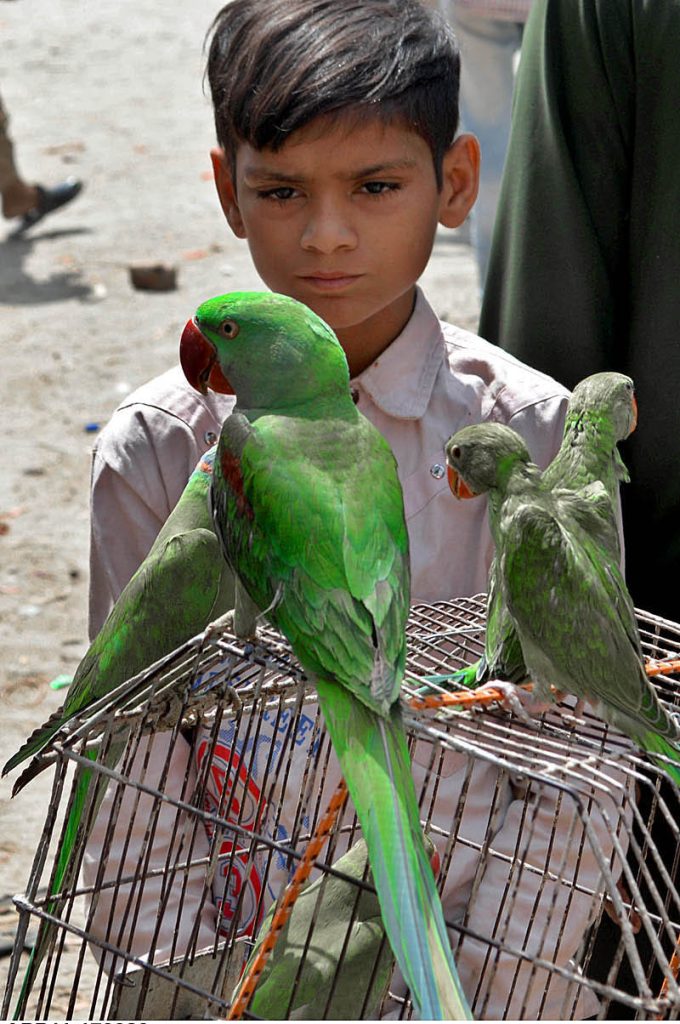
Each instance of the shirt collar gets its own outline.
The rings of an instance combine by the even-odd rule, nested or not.
[[[351,383],[363,390],[382,411],[391,416],[404,419],[420,419],[426,411],[438,372],[444,357],[444,342],[439,320],[418,286],[413,313],[402,331],[382,354]]]

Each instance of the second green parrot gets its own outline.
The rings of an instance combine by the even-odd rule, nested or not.
[[[617,558],[620,554],[620,542],[616,515],[619,482],[628,480],[628,474],[617,447],[618,443],[630,435],[637,424],[637,409],[633,382],[629,376],[607,370],[584,378],[575,388],[570,398],[566,415],[563,438],[559,451],[542,475],[542,485],[550,489],[561,488],[576,490],[598,480],[602,482],[610,499],[610,508],[604,505],[604,516],[610,527],[611,547]],[[485,653],[481,660],[452,676],[450,682],[475,687],[492,680],[505,680],[519,685],[528,678],[520,643],[501,594],[496,559],[489,572]],[[498,511],[494,504],[495,496],[489,494],[489,516],[492,535],[497,544]],[[473,497],[472,492],[454,479],[452,489],[457,497]]]
[[[619,567],[618,551],[612,548],[612,501],[600,480],[577,491],[545,487],[539,469],[532,464],[524,441],[515,431],[499,424],[480,424],[460,429],[447,443],[447,456],[453,477],[459,476],[474,494],[490,493],[496,510],[498,543],[496,554],[501,593],[517,634],[528,673],[541,697],[549,699],[551,686],[589,702],[599,716],[633,739],[680,784],[680,726],[661,704],[647,676],[633,605]],[[658,760],[658,753],[671,761]]]

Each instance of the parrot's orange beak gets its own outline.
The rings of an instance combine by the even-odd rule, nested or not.
[[[187,380],[196,390],[205,395],[209,388],[219,393],[234,394],[233,388],[222,372],[217,356],[216,349],[201,331],[193,319],[187,322],[181,337],[179,352],[181,366]]]
[[[468,486],[458,472],[449,465],[447,465],[447,479],[451,490],[455,497],[459,499],[466,499],[476,497],[476,495]]]
[[[636,428],[638,420],[638,406],[636,398],[633,393],[632,400],[632,421],[631,426],[629,432],[629,436],[633,433]]]

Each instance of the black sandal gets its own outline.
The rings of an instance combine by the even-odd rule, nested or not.
[[[74,178],[69,178],[51,188],[46,188],[37,184],[38,196],[38,201],[36,205],[24,214],[20,224],[12,234],[12,238],[18,236],[37,223],[50,213],[65,205],[77,196],[82,188],[82,182]]]

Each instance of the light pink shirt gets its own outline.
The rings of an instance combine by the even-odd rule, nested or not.
[[[535,461],[544,468],[559,448],[568,393],[561,385],[472,334],[440,321],[419,290],[414,312],[404,330],[374,364],[353,381],[360,410],[377,426],[392,448],[398,463],[410,540],[413,601],[429,601],[471,595],[485,590],[492,548],[484,500],[457,502],[451,495],[444,470],[444,443],[457,429],[471,422],[494,421],[508,424],[524,436]],[[93,456],[90,570],[90,634],[95,636],[117,597],[147,553],[160,528],[177,501],[199,457],[215,442],[223,420],[234,405],[233,397],[209,393],[205,398],[192,389],[178,366],[139,388],[123,402],[99,437]]]

